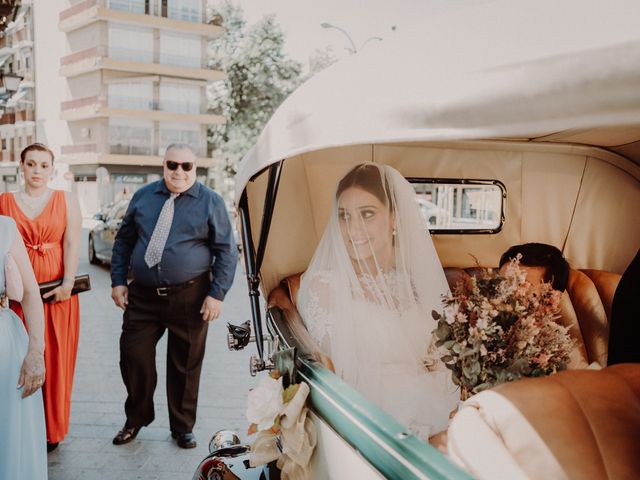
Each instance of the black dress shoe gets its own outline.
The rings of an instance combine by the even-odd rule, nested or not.
[[[53,451],[59,446],[59,442],[53,442],[55,443],[47,442],[47,453],[49,453]]]
[[[171,432],[172,438],[176,439],[177,444],[180,448],[187,449],[195,448],[197,445],[196,439],[193,433],[189,432],[190,433],[179,433]]]
[[[122,445],[128,443],[134,439],[135,439],[141,428],[142,427],[127,427],[126,423],[122,430],[121,429],[113,439],[113,445]]]

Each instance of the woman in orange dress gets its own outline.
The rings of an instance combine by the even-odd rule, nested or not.
[[[44,296],[45,328],[45,359],[46,375],[43,392],[45,410],[48,452],[55,449],[68,432],[72,386],[77,351],[79,331],[79,307],[77,295],[70,296],[77,268],[81,226],[80,206],[74,196],[66,192],[48,188],[47,184],[52,175],[54,155],[46,145],[35,143],[25,148],[21,153],[20,168],[24,176],[24,191],[0,194],[0,214],[9,216],[13,218],[24,241],[38,284],[63,278],[63,284]],[[20,305],[16,304],[11,307],[24,319]]]

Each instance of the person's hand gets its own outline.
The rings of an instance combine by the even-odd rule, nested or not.
[[[27,397],[34,393],[43,385],[45,378],[44,354],[33,349],[29,349],[23,361],[21,368],[17,387],[18,389],[23,388],[22,397],[23,398]]]
[[[335,367],[331,358],[323,354],[319,354],[319,358],[321,363],[332,372],[336,373]]]
[[[42,296],[43,299],[47,299],[53,296],[53,302],[59,302],[64,301],[70,298],[72,290],[74,284],[73,280],[64,280],[61,285],[48,292]]]
[[[116,306],[117,306],[125,311],[128,304],[128,286],[116,286],[112,288],[112,294],[111,296]]]
[[[200,310],[202,317],[203,321],[208,322],[215,320],[220,316],[222,309],[222,304],[223,302],[210,296],[207,296],[204,301]]]
[[[444,430],[430,437],[429,438],[429,444],[433,447],[440,451],[441,453],[446,454],[448,453],[447,443],[448,441],[448,431]]]

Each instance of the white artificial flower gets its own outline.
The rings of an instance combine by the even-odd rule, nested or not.
[[[259,383],[259,384],[248,393],[248,405],[246,413],[246,417],[249,422],[257,425],[258,430],[265,430],[272,427],[276,418],[281,412],[283,408],[283,395],[282,377],[276,380],[269,376],[265,376]]]

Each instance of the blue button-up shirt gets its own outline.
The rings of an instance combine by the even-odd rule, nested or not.
[[[222,301],[233,282],[238,255],[230,221],[222,198],[216,193],[198,182],[175,199],[174,216],[160,263],[152,268],[148,267],[143,259],[161,210],[170,193],[162,179],[140,189],[133,196],[116,237],[113,249],[111,271],[112,286],[127,285],[127,275],[130,264],[135,282],[146,287],[170,286],[183,283],[213,269],[213,277],[209,295]]]

